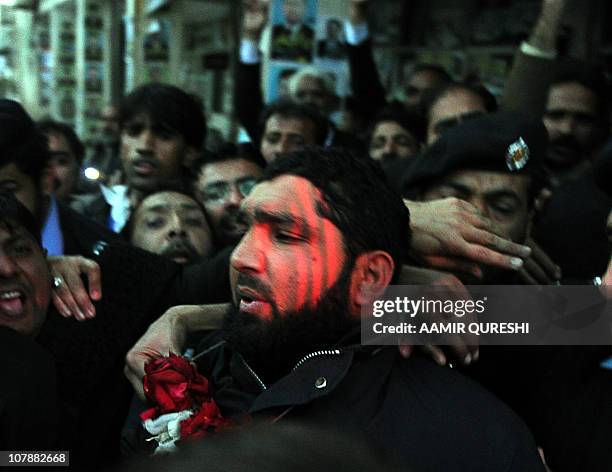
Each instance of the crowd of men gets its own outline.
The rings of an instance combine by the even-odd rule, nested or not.
[[[262,100],[260,39],[268,21],[268,1],[245,1],[236,84],[235,113],[251,141],[207,148],[205,108],[197,98],[170,84],[148,83],[128,92],[109,121],[107,153],[119,163],[120,178],[85,194],[78,187],[86,149],[69,125],[49,120],[36,123],[18,102],[0,98],[0,348],[6,369],[0,394],[0,450],[70,451],[71,466],[87,470],[120,466],[125,470],[377,470],[551,471],[612,469],[612,341],[602,346],[480,346],[460,338],[441,346],[367,346],[360,343],[360,316],[391,285],[434,285],[463,296],[474,285],[589,285],[608,313],[612,281],[612,142],[610,84],[603,69],[587,62],[557,57],[555,46],[566,1],[544,1],[531,35],[518,49],[503,95],[495,98],[481,83],[455,81],[441,66],[418,63],[404,85],[403,100],[390,100],[374,65],[366,1],[350,0],[344,30],[346,41],[338,54],[349,59],[353,117],[338,124],[330,119],[338,102],[328,76],[316,67],[304,66],[290,77],[286,96],[268,105]],[[188,355],[208,382],[219,412],[234,425],[219,438],[184,439],[170,458],[150,457],[154,443],[137,418],[148,406],[142,389],[146,363],[169,354]],[[329,25],[336,39],[340,25]]]

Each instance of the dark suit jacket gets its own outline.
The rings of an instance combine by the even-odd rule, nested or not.
[[[70,208],[101,226],[107,228],[111,209],[110,205],[106,201],[99,189],[96,193],[81,195],[73,199],[70,203]]]
[[[264,388],[258,378],[240,355],[222,344],[197,360],[199,371],[210,379],[215,399],[225,417],[241,419],[244,413],[267,422],[273,417],[285,421],[304,421],[345,433],[362,434],[369,446],[382,455],[398,458],[408,470],[531,471],[543,470],[532,436],[522,422],[506,407],[483,389],[453,370],[435,365],[431,360],[414,356],[407,360],[402,359],[394,347],[384,349],[350,348],[322,352],[307,357],[284,377]]]
[[[120,236],[94,220],[87,217],[81,214],[69,207],[60,203],[58,206],[59,210],[60,225],[64,241],[64,253],[67,255],[82,255],[88,258],[92,253],[92,249],[95,244],[101,241],[108,243],[121,241]]]

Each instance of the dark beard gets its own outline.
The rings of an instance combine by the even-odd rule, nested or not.
[[[254,370],[270,384],[287,374],[304,355],[317,350],[331,348],[344,336],[359,324],[359,318],[351,316],[349,312],[349,292],[353,261],[345,265],[337,281],[324,294],[315,308],[304,308],[296,312],[280,314],[273,305],[273,320],[263,321],[251,314],[240,312],[234,302],[224,319],[224,328],[227,342],[233,351],[240,353]]]

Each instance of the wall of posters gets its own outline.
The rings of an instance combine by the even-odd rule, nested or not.
[[[271,5],[270,20],[270,50],[266,89],[267,102],[271,102],[288,95],[288,83],[292,74],[304,66],[313,66],[327,73],[335,85],[335,90],[338,97],[346,96],[349,88],[345,44],[342,17],[319,15],[319,0],[274,0]]]

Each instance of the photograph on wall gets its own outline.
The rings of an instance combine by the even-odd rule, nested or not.
[[[270,68],[268,76],[269,77],[267,95],[269,103],[281,98],[287,98],[289,95],[289,81],[291,77],[295,72],[297,68],[293,66],[288,66],[280,64],[273,64]]]
[[[317,48],[316,46],[317,55],[320,59],[331,60],[344,60],[346,57],[346,44],[342,20],[337,17],[321,17],[318,24],[317,41]]]
[[[103,74],[103,67],[102,63],[88,63],[86,66],[85,84],[85,88],[87,92],[102,92]]]
[[[308,63],[312,62],[315,45],[315,27],[318,4],[317,0],[274,0],[272,4],[271,15],[272,28],[270,53],[273,60],[279,60],[303,63]]]
[[[170,30],[170,25],[168,20],[156,19],[149,22],[144,40],[144,53],[145,61],[167,62],[169,58]]]

